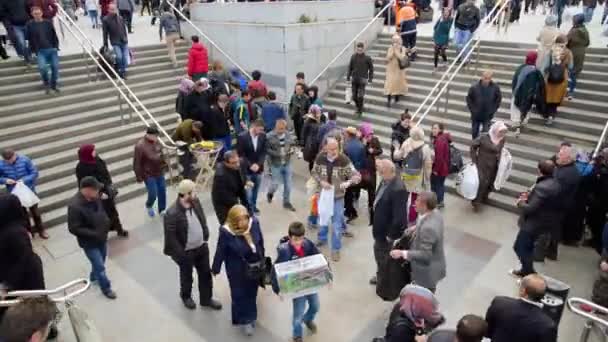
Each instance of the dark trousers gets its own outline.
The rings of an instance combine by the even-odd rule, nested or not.
[[[373,220],[373,206],[375,199],[375,182],[370,180],[362,180],[359,184],[351,186],[346,190],[344,199],[345,207],[344,216],[350,218],[359,216],[354,205],[354,201],[359,198],[361,189],[367,191],[368,195],[368,204],[370,225]],[[371,178],[376,177],[373,174]]]
[[[525,0],[525,7],[524,9],[525,13],[529,13],[528,12],[531,7],[532,11],[535,11],[538,4],[538,0]]]
[[[196,269],[198,279],[199,299],[201,305],[208,304],[212,297],[212,278],[209,263],[209,252],[207,244],[203,244],[201,247],[191,250],[185,252],[185,257],[178,259],[174,257],[172,258],[179,267],[180,287],[180,297],[183,299],[191,298],[192,292],[193,277],[192,274],[194,269]]]
[[[417,32],[413,32],[413,33],[402,34],[401,37],[403,46],[409,50],[414,49],[416,45],[417,37]]]
[[[143,16],[144,14],[144,10],[147,9],[148,13],[148,15],[152,15],[152,13],[150,5],[150,0],[143,0],[141,8],[141,12],[140,16]]]
[[[432,176],[431,174],[431,190],[436,193],[438,203],[441,204],[444,202],[445,186],[445,181],[446,177],[444,176],[438,176],[433,174]]]
[[[488,132],[490,124],[490,120],[484,120],[486,121],[480,120],[472,119],[472,132],[471,130],[472,138],[473,140],[477,138],[479,135],[480,131],[480,127],[482,127],[481,131],[484,132]]]
[[[387,241],[378,240],[374,240],[373,248],[374,258],[376,262],[377,266],[376,277],[381,272],[385,270],[381,269],[387,264],[386,260],[390,257],[389,254],[392,247],[390,243]]]
[[[128,10],[119,10],[119,13],[125,22],[127,26],[128,32],[131,33],[132,31],[132,12]]]
[[[102,204],[106,213],[110,219],[111,227],[110,225],[110,230],[118,232],[124,231],[120,219],[119,214],[116,207],[115,201],[112,197],[105,200],[102,200]]]
[[[194,171],[193,164],[194,158],[192,154],[189,150],[185,150],[183,155],[179,156],[178,159],[179,162],[182,167],[182,175],[185,179],[189,179],[194,180],[195,175],[193,171]]]
[[[31,234],[39,233],[44,231],[45,229],[42,224],[41,216],[38,210],[38,205],[36,204],[28,209],[23,207],[21,208],[24,212],[25,217],[27,218],[26,223],[26,227]],[[34,222],[33,227],[31,224],[30,215]]]
[[[304,121],[303,117],[299,114],[296,114],[293,118],[293,122],[295,134],[296,134],[297,140],[299,146],[304,146],[304,137],[302,136],[302,132]]]
[[[366,83],[367,85],[367,80],[362,78],[353,78],[352,81],[352,98],[356,105],[358,113],[363,111],[363,106],[365,93]]]
[[[440,54],[444,63],[447,62],[447,57],[446,52],[447,46],[443,45],[435,45],[434,48],[434,66],[437,67],[438,65],[438,58]]]
[[[15,283],[8,284],[8,291],[35,290],[41,290],[45,289],[45,284],[42,261],[37,254],[33,253],[28,264],[24,264],[27,265],[21,271],[21,277],[18,279],[14,279]],[[2,320],[3,316],[7,309],[6,307],[0,307],[0,323]],[[4,298],[8,300],[12,298]]]
[[[521,263],[521,271],[526,275],[530,274],[535,272],[533,265],[534,255],[535,242],[538,236],[531,233],[523,230],[519,230],[515,240],[513,248]]]

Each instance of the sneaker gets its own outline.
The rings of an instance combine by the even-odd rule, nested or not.
[[[105,297],[112,300],[115,300],[117,297],[116,293],[111,289],[107,290],[102,292]]]
[[[331,257],[332,261],[337,262],[341,261],[340,260],[340,252],[338,251],[332,251],[331,253]]]
[[[59,88],[55,87],[51,89],[53,90],[55,94],[60,94],[60,92]]]
[[[442,203],[438,203],[437,208],[442,209],[446,206],[445,205],[442,201]]]
[[[370,278],[369,283],[371,285],[377,285],[377,278],[376,276],[372,276],[374,277]]]
[[[155,215],[155,213],[154,208],[146,208],[147,213],[149,217],[154,217]]]
[[[573,93],[568,92],[567,97],[569,101],[572,101],[573,99]]]
[[[260,211],[257,207],[253,209],[254,214],[259,215],[260,213]]]
[[[218,301],[214,299],[210,299],[208,303],[200,303],[201,307],[203,307],[218,311],[222,309],[222,304]]]
[[[549,116],[545,121],[545,125],[547,126],[551,126],[553,124],[554,118],[551,116]]]
[[[348,238],[353,238],[354,236],[355,235],[351,232],[346,230],[342,232],[342,236]]]
[[[509,269],[509,274],[517,278],[522,278],[526,276],[526,274],[520,269],[511,269],[510,271]]]
[[[293,337],[292,340],[292,342],[303,342],[303,338],[301,337]]]
[[[273,198],[274,194],[272,193],[267,193],[267,197],[266,195],[268,203],[272,203]]]
[[[247,336],[253,336],[254,332],[255,332],[255,328],[253,324],[249,323],[242,326],[243,333]]]
[[[166,212],[166,210],[163,210],[159,212],[160,217],[161,216],[164,216]]]
[[[307,321],[309,322],[304,322],[305,326],[309,329],[312,334],[316,334],[318,329],[317,328],[316,323],[315,325],[314,321]]]
[[[187,309],[194,310],[196,307],[196,305],[192,298],[182,298],[182,301],[184,305]]]
[[[117,234],[119,237],[124,238],[128,238],[129,236],[129,232],[123,229],[119,231],[118,230]]]
[[[290,211],[295,212],[296,210],[296,209],[292,204],[288,202],[283,205],[283,209],[284,208]]]

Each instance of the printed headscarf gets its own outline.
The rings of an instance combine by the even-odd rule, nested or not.
[[[508,130],[508,128],[504,122],[499,120],[500,121],[497,121],[493,124],[492,125],[489,130],[489,135],[493,144],[497,145],[505,138],[503,137],[499,137],[499,132]]]
[[[407,317],[417,326],[422,326],[426,323],[433,325],[437,324],[441,319],[441,314],[439,314],[438,309],[439,304],[433,293],[429,290],[421,286],[409,284],[402,289],[399,301],[400,311]]]
[[[185,77],[181,79],[179,87],[179,92],[185,95],[187,95],[191,93],[194,87],[194,83],[195,84],[190,78]]]
[[[81,163],[88,164],[94,164],[96,163],[96,159],[93,155],[94,149],[95,151],[95,146],[92,144],[85,144],[80,147],[78,153],[79,160]]]
[[[226,221],[225,225],[230,231],[230,232],[236,236],[242,236],[246,241],[253,251],[257,250],[250,232],[252,224],[252,220],[249,215],[247,208],[243,205],[237,204],[232,207],[228,212]],[[249,218],[249,222],[248,226],[244,229],[239,227],[238,223],[239,219],[244,216],[246,216]]]
[[[372,135],[373,135],[373,128],[371,124],[372,123],[364,122],[360,125],[359,130],[363,138],[366,138]]]

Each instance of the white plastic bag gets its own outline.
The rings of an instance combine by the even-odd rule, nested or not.
[[[476,165],[471,163],[465,166],[458,174],[456,182],[456,189],[458,193],[466,199],[471,200],[476,199],[479,186],[479,180],[478,171]]]
[[[325,226],[329,225],[330,220],[333,215],[334,207],[334,190],[333,186],[328,189],[322,189],[320,194],[318,203],[319,221],[319,226]]]
[[[576,15],[579,14],[583,14],[582,10],[583,9],[575,6],[569,6],[564,9],[562,16],[562,22],[567,23],[571,22],[572,18]]]
[[[512,168],[512,157],[510,153],[507,149],[503,147],[501,151],[501,155],[500,159],[497,174],[494,183],[494,189],[499,190],[503,187],[510,175]]]
[[[349,105],[352,99],[352,92],[351,88],[347,82],[347,85],[345,89],[345,103]]]
[[[18,197],[23,207],[28,208],[32,207],[40,202],[40,200],[36,194],[26,185],[22,182],[17,182],[12,191],[12,194]]]

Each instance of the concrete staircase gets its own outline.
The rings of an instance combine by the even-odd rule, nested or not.
[[[539,160],[550,157],[556,152],[561,141],[567,140],[588,151],[593,149],[608,118],[608,49],[588,49],[584,71],[578,82],[575,98],[561,106],[554,126],[546,127],[541,116],[532,113],[529,124],[518,138],[510,134],[506,145],[514,157],[513,171],[505,187],[490,196],[490,203],[504,209],[514,211],[515,197],[534,183],[536,176],[536,165]],[[406,107],[413,113],[441,76],[442,70],[433,74],[433,44],[429,37],[418,37],[418,58],[407,71],[409,94],[396,105],[387,108],[383,89],[386,72],[384,56],[390,44],[390,35],[382,34],[368,52],[374,59],[375,74],[373,83],[367,86],[365,112],[362,119],[354,114],[354,104],[348,105],[344,104],[344,94],[347,83],[343,78],[326,96],[324,101],[326,108],[338,110],[338,121],[342,126],[357,125],[364,121],[372,123],[384,146],[388,149],[392,125]],[[479,70],[474,72],[474,67],[463,71],[452,81],[448,111],[445,115],[443,98],[438,112],[434,106],[422,123],[428,138],[430,131],[430,125],[435,122],[444,122],[456,146],[468,154],[470,142],[470,115],[466,106],[465,97],[471,84],[478,81],[482,69],[494,70],[494,81],[500,84],[504,100],[495,118],[508,120],[511,95],[511,80],[515,70],[524,60],[526,52],[536,46],[514,43],[482,41]],[[454,179],[448,179],[446,183],[448,190],[454,191]],[[452,45],[448,57],[450,63],[456,55]]]
[[[123,99],[123,106],[126,122],[121,123],[117,92],[110,82],[100,73],[99,81],[88,81],[83,55],[72,55],[60,57],[60,81],[61,95],[45,95],[36,68],[26,70],[20,60],[0,63],[0,150],[10,147],[32,158],[40,173],[37,190],[41,199],[40,209],[46,226],[50,227],[65,223],[67,214],[66,202],[77,190],[74,168],[77,162],[77,149],[83,143],[94,143],[100,156],[104,158],[120,192],[118,202],[145,193],[144,186],[136,183],[132,168],[133,143],[143,135],[145,125],[133,112],[133,120],[129,123],[127,113],[131,110]],[[175,101],[178,79],[184,72],[171,66],[164,44],[134,48],[135,64],[129,67],[127,84],[164,128],[171,133],[176,127]],[[178,59],[185,61],[188,47],[184,44],[177,48]],[[92,73],[94,69],[88,60]]]

